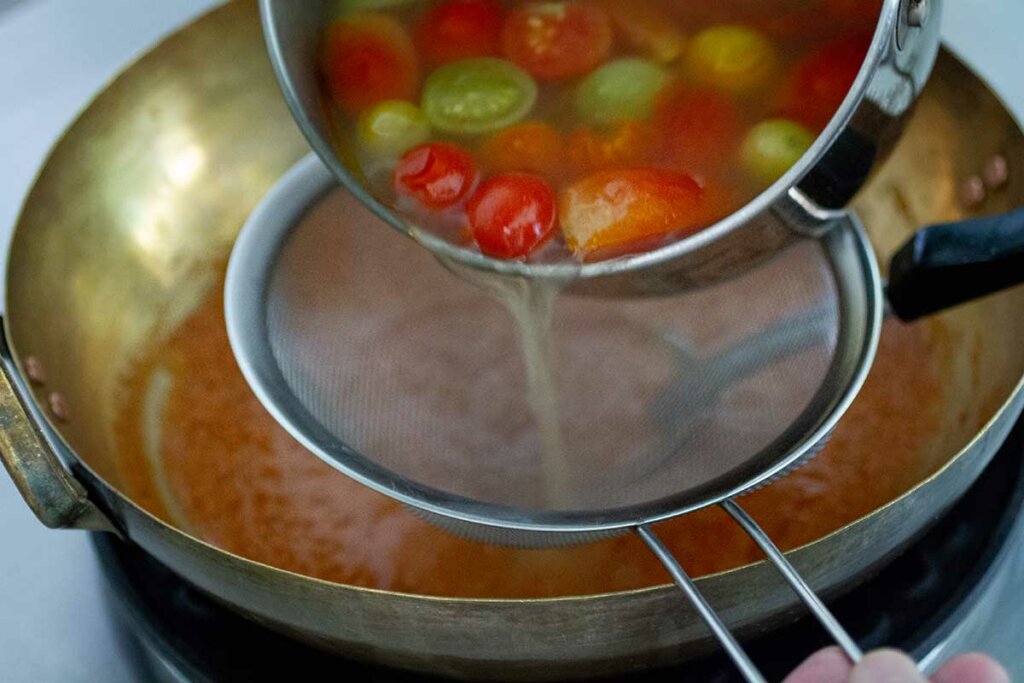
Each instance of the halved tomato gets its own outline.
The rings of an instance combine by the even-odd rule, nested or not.
[[[607,14],[599,7],[579,1],[530,2],[512,12],[505,21],[502,32],[502,44],[505,55],[536,78],[543,80],[558,80],[584,75],[599,65],[609,54],[613,39],[611,22]]]
[[[703,204],[703,189],[690,175],[673,171],[646,168],[638,169],[605,171],[588,177],[571,186],[561,195],[559,215],[563,233],[570,248],[584,257],[598,250],[618,249],[625,246],[669,235],[692,233],[707,223],[707,213]]]
[[[477,166],[474,158],[468,151],[450,143],[428,143],[412,149],[402,157],[394,173],[394,187],[398,194],[413,198],[428,209],[444,209],[458,204],[470,193],[477,179]]]
[[[459,135],[472,135],[497,131],[521,120],[532,110],[538,95],[538,87],[533,78],[522,69],[507,60],[483,57],[462,60],[444,65],[433,71],[424,84],[422,99],[423,110],[431,125],[438,130]]]

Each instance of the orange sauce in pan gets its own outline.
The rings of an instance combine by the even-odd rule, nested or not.
[[[226,334],[219,288],[178,330],[135,365],[126,382],[124,406],[118,425],[120,475],[125,492],[150,512],[220,548],[269,565],[334,582],[424,595],[499,598],[546,597],[589,594],[638,588],[667,582],[668,576],[639,541],[630,536],[570,549],[518,550],[482,545],[454,537],[421,522],[398,504],[355,483],[302,449],[262,408],[236,367]],[[929,344],[925,328],[888,324],[879,356],[867,385],[824,452],[796,473],[744,499],[744,505],[784,549],[811,542],[878,508],[915,485],[941,464],[929,441],[943,410],[942,354]],[[761,558],[751,542],[721,513],[710,509],[664,525],[660,532],[693,575],[701,575],[735,567]]]

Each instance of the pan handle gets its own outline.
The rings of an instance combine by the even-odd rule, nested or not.
[[[114,531],[114,527],[89,498],[84,488],[62,464],[30,412],[25,401],[20,393],[5,336],[0,332],[0,458],[25,501],[40,521],[48,527]]]
[[[1024,208],[1004,215],[922,228],[891,260],[887,297],[892,311],[902,320],[911,321],[999,291],[1024,282]]]

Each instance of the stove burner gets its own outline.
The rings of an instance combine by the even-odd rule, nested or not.
[[[921,655],[946,638],[978,591],[983,590],[1017,521],[1024,501],[1024,424],[1023,420],[977,483],[927,533],[865,583],[830,604],[839,619],[866,651],[887,644]],[[178,681],[285,680],[300,671],[307,676],[320,672],[355,680],[391,683],[437,680],[345,660],[285,638],[239,616],[210,600],[135,546],[121,542],[106,534],[93,534],[93,542],[107,581],[115,612],[132,640],[141,643],[148,658],[140,656],[140,666],[149,666],[147,678]],[[832,644],[817,624],[806,617],[749,642],[749,652],[769,679],[781,679],[814,649]],[[717,655],[701,661],[623,679],[636,683],[665,680],[700,680],[715,683],[738,680],[724,656]]]

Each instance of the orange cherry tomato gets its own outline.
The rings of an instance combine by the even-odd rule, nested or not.
[[[628,167],[642,165],[648,162],[654,154],[657,136],[653,129],[647,124],[633,120],[627,120],[622,122],[609,133],[602,134],[586,128],[575,131],[568,139],[568,158],[570,166],[579,176],[614,167]]]
[[[638,245],[672,234],[686,234],[694,232],[705,224],[707,213],[703,204],[703,189],[689,174],[672,171],[655,169],[608,170],[585,178],[564,191],[560,200],[560,223],[568,245],[576,252],[586,256],[598,250],[609,250]]]
[[[502,32],[502,45],[506,57],[540,80],[558,80],[584,75],[599,65],[609,54],[614,37],[609,16],[597,6],[570,0],[561,2],[530,2],[512,12],[505,21]]]
[[[505,259],[523,259],[553,235],[557,220],[556,197],[550,185],[539,177],[523,174],[506,174],[493,177],[482,183],[467,206],[467,215],[474,239],[483,253],[493,257]]]
[[[656,119],[658,131],[663,137],[665,151],[675,163],[702,169],[731,162],[735,150],[739,148],[745,132],[741,116],[733,100],[718,91],[707,88],[690,88],[680,85],[668,89],[662,94],[656,107]]]
[[[565,162],[566,144],[562,134],[549,124],[537,122],[526,122],[509,127],[493,135],[484,142],[482,150],[482,157],[484,165],[497,172],[511,172],[515,171],[536,174],[550,179],[555,178],[562,172]]]
[[[781,107],[782,114],[816,131],[822,131],[836,113],[852,86],[863,64],[872,39],[871,33],[864,33],[838,40],[811,54],[798,65],[784,91]]]
[[[346,112],[355,115],[384,100],[412,99],[416,94],[419,77],[418,61],[413,43],[405,29],[394,19],[378,14],[362,14],[336,21],[328,28],[322,56],[322,72],[333,99]]]
[[[437,65],[469,58],[495,56],[500,54],[503,11],[497,0],[448,0],[432,8],[424,18],[417,32],[418,43],[425,58],[433,64]]]
[[[469,152],[455,145],[446,143],[429,143],[412,149],[401,158],[394,174],[394,187],[398,194],[414,198],[422,205],[431,209],[444,209],[456,205],[464,199],[472,189],[477,177],[477,168],[475,159]]]

